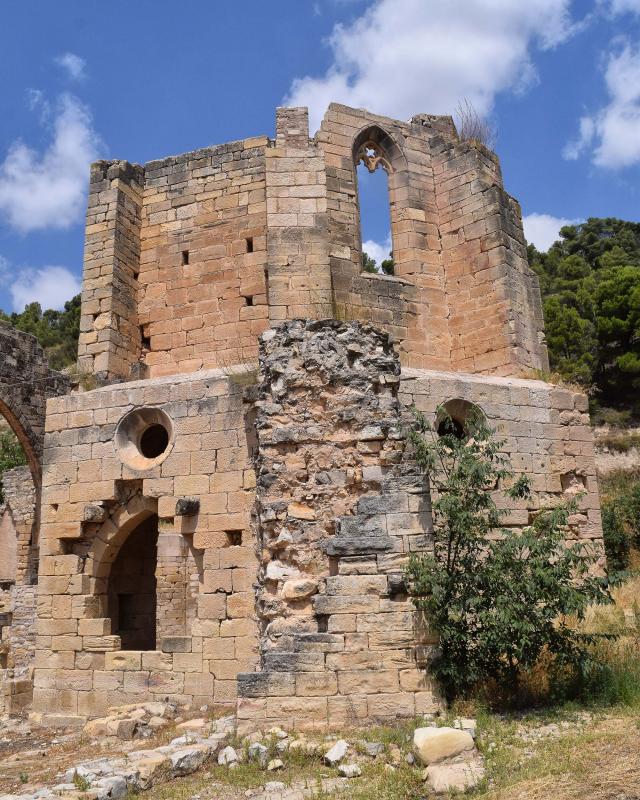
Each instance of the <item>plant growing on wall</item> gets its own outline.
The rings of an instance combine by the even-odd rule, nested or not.
[[[446,416],[445,410],[439,408],[439,435],[419,412],[409,434],[415,460],[430,482],[433,502],[434,553],[412,554],[406,573],[415,606],[425,613],[440,637],[439,654],[429,668],[441,684],[447,700],[468,694],[474,687],[492,678],[515,695],[521,675],[534,666],[544,651],[557,666],[585,667],[594,634],[581,633],[568,619],[581,621],[589,604],[612,602],[605,579],[589,574],[594,554],[580,543],[565,547],[570,515],[576,502],[542,510],[523,530],[501,527],[505,512],[497,507],[493,494],[498,486],[511,501],[530,497],[530,484],[524,475],[515,480],[500,442],[479,413],[470,415],[463,427]]]

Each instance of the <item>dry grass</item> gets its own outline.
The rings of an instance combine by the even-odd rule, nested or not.
[[[640,449],[640,432],[636,430],[623,432],[613,431],[609,431],[605,433],[600,432],[596,432],[596,446],[600,449],[606,449],[611,452],[622,453],[626,453],[633,449]]]
[[[613,800],[623,797],[630,799],[640,797],[640,732],[636,718],[628,717],[602,720],[586,733],[563,737],[559,740],[540,746],[533,758],[509,772],[508,768],[503,768],[501,775],[496,776],[496,786],[477,795],[488,800]],[[513,752],[513,760],[518,764],[518,752]]]
[[[495,149],[497,138],[497,132],[495,126],[488,120],[480,116],[473,104],[466,98],[460,100],[455,112],[456,123],[460,140],[470,142],[474,144],[479,144],[491,150]]]
[[[589,388],[574,382],[569,381],[557,372],[551,372],[539,369],[527,369],[520,372],[519,377],[531,380],[537,380],[567,389],[573,392],[587,394],[589,393]]]

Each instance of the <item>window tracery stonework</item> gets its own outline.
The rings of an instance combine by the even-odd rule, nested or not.
[[[359,148],[356,155],[356,164],[363,163],[371,174],[380,166],[388,173],[393,170],[389,161],[386,157],[383,151],[376,143],[371,140],[367,140]]]

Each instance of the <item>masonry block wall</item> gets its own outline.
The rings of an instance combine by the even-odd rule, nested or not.
[[[36,509],[36,494],[35,487],[29,467],[25,466],[5,471],[2,476],[3,491],[5,498],[0,507],[0,580],[6,580],[21,584],[34,582],[34,572],[37,562],[34,551],[34,528]]]
[[[32,701],[32,675],[33,659],[35,648],[36,591],[35,585],[37,561],[34,543],[34,530],[37,492],[28,466],[7,470],[2,477],[4,501],[0,509],[0,713],[19,713]]]
[[[526,473],[531,480],[532,496],[527,500],[511,500],[499,493],[495,499],[500,507],[510,510],[504,525],[517,527],[527,525],[538,510],[580,495],[579,508],[572,518],[568,541],[579,539],[591,545],[597,568],[605,567],[598,487],[594,459],[594,442],[589,420],[587,397],[583,394],[540,381],[425,371],[407,369],[403,371],[399,398],[406,407],[414,406],[435,422],[437,407],[444,405],[455,420],[463,421],[471,406],[478,408],[497,431],[497,437],[504,441],[504,450],[515,473]]]
[[[247,416],[252,412],[243,399],[243,374],[228,378],[218,370],[195,375],[128,383],[54,399],[49,404],[44,458],[43,529],[40,565],[34,710],[70,720],[102,714],[109,705],[165,697],[197,704],[232,704],[236,695],[236,674],[257,665],[257,629],[253,588],[258,562],[249,526],[255,481]],[[143,408],[159,412],[170,433],[166,449],[156,458],[131,457],[127,432],[114,437],[117,426]],[[149,631],[156,617],[154,641],[141,640],[135,631]],[[119,561],[128,541],[142,534],[142,541]]]
[[[263,336],[257,421],[257,535],[262,554],[257,597],[262,669],[256,673],[238,675],[238,730],[282,724],[300,730],[387,721],[436,711],[441,700],[428,675],[428,662],[438,641],[407,595],[403,574],[411,552],[428,551],[433,544],[429,488],[405,451],[405,436],[413,405],[434,421],[442,404],[461,423],[471,408],[479,408],[504,440],[504,450],[515,470],[529,474],[534,492],[529,500],[512,501],[497,492],[496,502],[508,511],[504,525],[522,528],[543,507],[582,494],[579,510],[572,518],[567,541],[579,539],[590,545],[595,569],[603,567],[604,556],[593,446],[585,396],[541,382],[407,369],[403,371],[387,337],[371,327],[355,323],[295,321]]]
[[[107,380],[162,376],[257,360],[257,335],[285,319],[357,319],[374,323],[394,336],[404,366],[502,374],[547,367],[538,284],[527,263],[519,206],[504,192],[498,158],[479,143],[460,142],[451,118],[420,115],[405,123],[332,103],[316,136],[309,138],[307,109],[277,109],[275,139],[260,137],[207,148],[140,166],[121,161],[96,163],[92,168],[88,209],[79,364],[82,370]],[[356,166],[373,162],[388,173],[395,276],[363,274]]]

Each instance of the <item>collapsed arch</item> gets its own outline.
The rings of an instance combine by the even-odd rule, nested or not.
[[[42,477],[42,468],[41,464],[44,441],[46,405],[48,399],[69,392],[70,382],[65,376],[49,367],[45,352],[35,337],[18,330],[0,320],[0,413],[7,421],[25,453],[35,488],[35,504],[30,544],[32,549],[28,573],[35,582],[37,572],[40,504]]]

